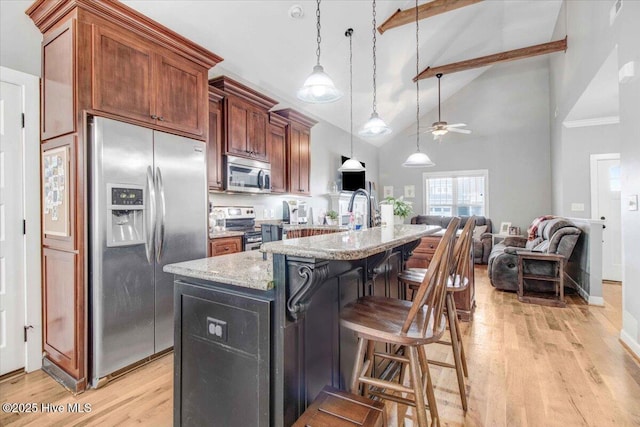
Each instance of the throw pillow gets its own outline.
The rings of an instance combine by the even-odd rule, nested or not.
[[[483,233],[484,234],[485,233],[487,229],[487,225],[482,225],[484,226],[475,226],[473,233],[473,239],[476,240],[480,240]]]

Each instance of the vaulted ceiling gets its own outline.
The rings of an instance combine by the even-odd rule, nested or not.
[[[353,28],[354,67],[354,130],[358,129],[370,116],[372,108],[372,2],[365,0],[327,0],[321,3],[321,64],[345,96],[333,104],[311,105],[297,100],[295,93],[315,66],[316,32],[316,1],[234,0],[195,1],[137,0],[124,3],[223,57],[225,61],[211,70],[210,75],[230,74],[282,101],[278,107],[292,107],[349,131],[349,45],[344,33],[347,28]],[[420,21],[420,70],[426,68],[550,41],[562,0],[488,0]],[[415,84],[411,80],[416,74],[415,24],[408,24],[377,35],[377,111],[396,133],[415,123]],[[489,69],[485,67],[444,76],[442,82],[443,101]],[[437,106],[437,79],[420,80],[421,111],[426,112]],[[383,23],[394,11],[413,7],[415,2],[402,0],[390,1],[379,0],[377,4],[377,26]],[[305,15],[297,19],[289,16],[288,10],[295,4],[302,6]],[[380,145],[392,138],[392,134],[370,142]],[[464,121],[465,117],[447,117],[452,122]]]

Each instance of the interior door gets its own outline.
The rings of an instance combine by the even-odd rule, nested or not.
[[[596,197],[595,210],[593,218],[605,220],[605,228],[603,232],[603,280],[622,281],[621,221],[621,195],[620,164],[619,155],[597,157],[595,170],[597,175],[595,182],[597,192]]]
[[[165,273],[162,268],[167,264],[207,257],[207,185],[205,151],[205,142],[198,141],[161,132],[154,132],[154,155],[157,210],[156,230],[155,303],[155,353],[173,346],[173,274]]]
[[[23,229],[23,220],[22,135],[21,115],[22,107],[22,87],[2,81],[0,93],[0,375],[25,367],[25,347],[23,339],[24,315],[24,300],[23,259],[24,248]]]

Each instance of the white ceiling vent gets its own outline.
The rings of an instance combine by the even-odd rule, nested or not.
[[[611,27],[614,23],[616,19],[619,14],[622,7],[623,0],[616,0],[612,7],[610,11],[610,25]]]

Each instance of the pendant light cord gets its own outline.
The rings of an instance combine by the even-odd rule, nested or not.
[[[440,88],[442,73],[438,73],[436,76],[438,80],[438,122],[441,122],[441,86]]]
[[[373,34],[373,113],[375,114],[377,113],[376,104],[376,70],[377,72],[376,63],[376,31],[377,33],[376,26],[376,2],[377,1],[373,0],[372,4],[373,28],[372,32]]]
[[[320,13],[320,4],[321,0],[317,0],[317,8],[316,12],[317,22],[317,47],[316,51],[317,59],[317,65],[320,65],[320,54],[321,34]]]
[[[349,53],[350,73],[350,149],[351,151],[350,158],[353,158],[353,76],[352,45],[352,37],[353,29],[349,28],[346,33],[349,38],[349,49],[350,55]]]
[[[419,78],[416,81],[416,138],[417,151],[420,151],[419,141],[420,143],[420,114],[419,91]],[[416,0],[416,8],[415,6],[416,14],[416,75],[420,74],[419,73],[419,33],[418,0]]]

